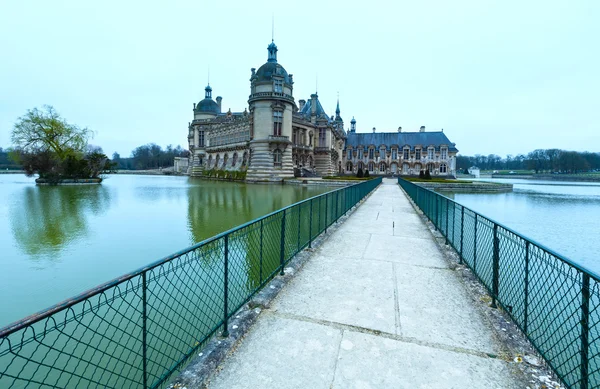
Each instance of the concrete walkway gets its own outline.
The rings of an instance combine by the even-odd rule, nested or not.
[[[492,357],[502,352],[489,326],[440,252],[433,237],[394,180],[386,181],[328,238],[268,309],[264,310],[236,351],[226,359],[208,388],[361,388],[524,388],[508,362]]]

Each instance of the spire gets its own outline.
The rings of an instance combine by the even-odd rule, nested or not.
[[[338,96],[336,109],[335,111],[336,115],[335,120],[338,122],[343,122],[343,120],[340,115],[339,100],[339,93],[338,91]]]
[[[211,89],[210,85],[207,85],[205,89],[205,98],[212,99],[212,87]]]

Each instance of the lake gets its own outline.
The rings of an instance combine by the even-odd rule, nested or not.
[[[476,211],[501,223],[584,266],[600,274],[600,183],[578,182],[564,182],[516,179],[494,179],[485,181],[514,184],[513,192],[492,194],[442,193]]]
[[[304,199],[333,189],[319,186],[305,187],[290,185],[256,185],[211,181],[182,177],[127,175],[111,175],[101,185],[79,186],[37,187],[32,178],[14,174],[0,175],[0,301],[0,327],[80,293],[238,225]]]

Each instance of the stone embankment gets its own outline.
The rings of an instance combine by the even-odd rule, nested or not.
[[[434,182],[430,183],[416,182],[414,183],[418,185],[431,190],[438,191],[460,192],[467,193],[498,193],[509,192],[513,190],[513,184],[495,183],[476,182],[468,183],[438,183]]]
[[[316,249],[304,251],[313,254],[305,258],[301,266],[286,269],[286,276],[275,278],[265,291],[282,289],[274,298],[255,298],[232,318],[230,338],[215,338],[169,388],[312,388],[316,389],[359,388],[525,388],[560,387],[528,346],[512,348],[506,334],[512,339],[520,336],[515,325],[511,326],[499,310],[489,308],[489,298],[472,292],[462,277],[462,267],[448,257],[422,216],[418,213],[394,180],[385,180],[383,184],[342,222],[330,229]],[[490,319],[489,311],[498,312],[502,329]],[[522,368],[535,360],[535,372]],[[244,319],[251,316],[254,324],[246,327]]]

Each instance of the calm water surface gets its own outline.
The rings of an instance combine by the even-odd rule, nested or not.
[[[595,272],[600,273],[600,183],[574,182],[562,182],[516,179],[496,179],[485,181],[512,183],[514,187],[513,193],[484,194],[444,193],[460,203],[517,231],[574,261],[582,264]]]
[[[298,201],[331,190],[325,187],[298,187],[290,185],[252,185],[209,181],[180,177],[121,175],[111,176],[98,186],[37,187],[30,177],[12,175],[0,175],[0,327],[110,280],[228,229]]]

